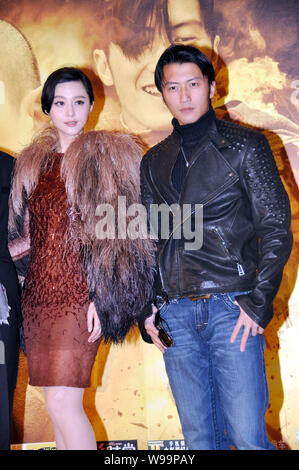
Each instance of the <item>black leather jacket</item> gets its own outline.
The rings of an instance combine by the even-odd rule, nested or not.
[[[151,204],[171,204],[179,203],[181,208],[185,204],[190,204],[194,210],[196,204],[203,204],[203,244],[198,250],[186,250],[186,238],[175,239],[170,229],[168,239],[158,239],[157,244],[157,261],[156,294],[171,299],[196,296],[209,293],[242,292],[252,290],[250,294],[237,297],[238,301],[247,314],[260,326],[264,328],[273,316],[272,302],[280,285],[284,265],[289,257],[292,245],[292,236],[290,230],[290,207],[287,194],[282,183],[266,138],[259,132],[222,120],[215,119],[204,138],[199,143],[193,152],[181,194],[176,191],[171,182],[171,175],[181,144],[181,137],[176,130],[167,138],[149,150],[142,160],[141,167],[141,191],[143,204],[147,207],[148,213]]]

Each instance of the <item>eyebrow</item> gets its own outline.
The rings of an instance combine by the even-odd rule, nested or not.
[[[73,97],[75,99],[79,98],[83,98],[83,99],[87,98],[87,96],[81,95]],[[65,100],[65,96],[61,95],[56,95],[55,94],[54,99],[57,98],[64,98]]]
[[[192,25],[203,26],[203,25],[202,21],[194,20],[190,20],[192,21],[188,21],[176,24],[171,26],[172,29],[178,29],[182,27]]]
[[[187,82],[189,82],[195,80],[202,80],[202,77],[198,76],[194,76],[196,77],[193,77],[187,80]],[[168,84],[177,84],[180,82],[176,81],[165,81],[164,84],[164,86]]]

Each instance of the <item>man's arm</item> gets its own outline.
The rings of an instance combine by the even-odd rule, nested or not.
[[[146,342],[150,343],[154,343],[163,353],[166,349],[160,341],[158,337],[158,331],[154,325],[154,321],[157,309],[151,301],[150,303],[146,305],[138,321],[139,328],[141,332],[142,337]],[[150,180],[147,157],[146,156],[141,160],[140,171],[140,178],[141,200],[142,203],[146,208],[148,216],[148,229],[150,229],[149,220],[149,216],[150,206],[154,203],[154,199],[151,187]]]
[[[244,326],[242,347],[245,347],[248,334],[256,334],[262,331],[273,317],[272,303],[280,285],[284,267],[289,257],[292,246],[292,235],[290,230],[291,216],[290,206],[288,197],[280,178],[269,144],[263,135],[259,134],[248,147],[242,168],[242,179],[249,199],[251,203],[252,218],[259,241],[259,258],[254,289],[250,294],[235,298],[241,309],[240,317],[232,336],[232,340],[234,340],[243,324]]]

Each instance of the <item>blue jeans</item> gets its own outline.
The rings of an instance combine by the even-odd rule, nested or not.
[[[172,301],[161,309],[161,318],[165,328],[170,330],[175,344],[166,350],[164,357],[166,370],[181,422],[183,434],[189,449],[198,450],[229,449],[231,445],[239,450],[276,449],[267,439],[264,417],[268,403],[268,393],[264,362],[264,335],[249,336],[245,352],[239,352],[242,330],[234,343],[230,343],[230,337],[240,313],[239,307],[233,303],[234,294],[213,294],[210,298],[194,301],[183,299]]]

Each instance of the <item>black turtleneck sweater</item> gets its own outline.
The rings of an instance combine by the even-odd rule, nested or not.
[[[208,111],[195,122],[190,124],[182,125],[181,126],[175,117],[172,121],[174,129],[178,132],[181,137],[181,148],[172,172],[172,181],[173,185],[178,192],[181,193],[182,186],[188,170],[186,159],[189,163],[194,149],[200,140],[203,138],[215,117],[214,109],[211,106]]]

